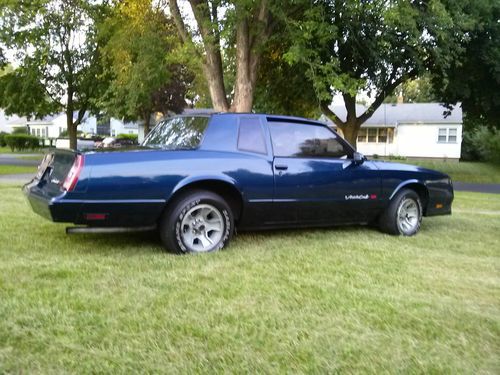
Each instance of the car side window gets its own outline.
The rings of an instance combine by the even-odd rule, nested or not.
[[[351,157],[351,150],[345,147],[343,143],[339,141],[338,136],[323,126],[319,126],[307,124],[276,122],[269,123],[274,153],[274,155],[280,157],[313,157],[346,158]]]
[[[267,150],[264,136],[261,124],[260,119],[255,117],[242,117],[239,123],[238,146],[238,150],[263,154],[267,154]]]

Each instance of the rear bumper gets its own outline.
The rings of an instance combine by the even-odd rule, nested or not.
[[[30,205],[35,213],[45,218],[54,222],[74,222],[76,216],[75,213],[79,211],[81,204],[62,204],[58,201],[66,194],[62,192],[58,195],[51,195],[47,190],[40,187],[39,181],[34,180],[23,186],[23,191]]]

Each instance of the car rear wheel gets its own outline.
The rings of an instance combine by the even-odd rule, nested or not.
[[[159,226],[160,234],[163,244],[168,250],[179,253],[202,253],[215,251],[227,246],[232,236],[234,223],[233,216],[230,208],[223,198],[216,194],[208,191],[193,191],[180,198],[164,213]]]
[[[387,233],[398,235],[411,236],[417,233],[420,228],[422,217],[422,207],[420,199],[418,195],[415,191],[408,189],[403,189],[392,199],[386,210],[379,219],[379,225],[381,230]]]

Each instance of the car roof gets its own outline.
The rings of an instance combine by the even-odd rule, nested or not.
[[[301,117],[293,116],[281,115],[260,113],[244,112],[218,112],[214,113],[206,113],[206,115],[236,116],[243,115],[261,116],[266,117],[267,120],[272,122],[285,121],[297,123],[309,124],[316,125],[329,126],[324,122],[318,121],[318,120]]]

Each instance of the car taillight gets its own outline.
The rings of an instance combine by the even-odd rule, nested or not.
[[[72,191],[75,187],[78,181],[79,176],[84,164],[84,159],[83,155],[76,155],[75,161],[74,162],[67,176],[62,185],[63,189],[67,191]]]

